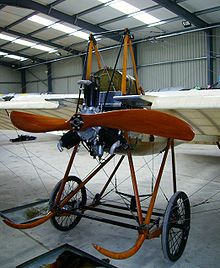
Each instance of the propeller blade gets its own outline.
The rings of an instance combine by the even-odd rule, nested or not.
[[[184,121],[178,118],[163,112],[153,110],[137,109],[131,109],[127,110],[123,110],[113,111],[96,114],[80,114],[84,122],[83,126],[80,130],[84,130],[91,127],[100,126],[124,130],[125,131],[132,131],[141,133],[182,140],[189,141],[193,139],[195,135],[190,125]],[[18,128],[25,131],[38,133],[41,132],[45,132],[61,130],[67,130],[71,129],[70,121],[66,121],[65,119],[51,117],[15,111],[12,111],[10,115],[12,123]]]
[[[90,127],[99,126],[107,127],[111,128],[120,129],[126,131],[131,131],[158,136],[177,139],[182,140],[189,141],[193,139],[195,135],[190,125],[184,121],[178,118],[163,112],[153,110],[137,109],[131,109],[127,110],[122,110],[106,112],[98,114],[80,114],[84,122],[82,130]]]
[[[13,110],[10,114],[10,118],[14,126],[20,129],[28,132],[32,132],[36,133],[53,131],[64,130],[69,130],[71,127],[69,122],[64,119],[46,116],[33,114],[29,113],[14,111]]]

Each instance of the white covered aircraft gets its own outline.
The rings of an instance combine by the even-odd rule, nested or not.
[[[7,119],[10,112],[10,118],[16,127],[25,131],[34,132],[45,132],[57,130],[67,131],[60,140],[61,146],[69,149],[73,148],[63,179],[56,185],[51,195],[49,212],[44,216],[35,218],[28,222],[16,223],[3,215],[5,223],[14,228],[20,229],[33,228],[51,219],[52,224],[59,230],[66,231],[75,227],[83,216],[90,205],[86,205],[86,185],[118,152],[123,154],[109,176],[101,191],[92,202],[92,208],[98,206],[109,184],[114,177],[126,154],[127,155],[135,202],[135,218],[134,209],[130,218],[135,219],[135,225],[131,227],[138,231],[138,237],[133,246],[126,251],[116,252],[103,248],[98,245],[93,245],[95,249],[107,257],[117,259],[125,259],[134,255],[140,248],[145,240],[162,236],[162,247],[166,258],[175,261],[181,256],[184,250],[190,229],[190,205],[187,195],[181,191],[177,191],[176,182],[176,173],[174,151],[174,142],[181,142],[188,141],[220,145],[220,90],[195,90],[164,92],[147,92],[144,96],[138,82],[131,41],[130,32],[125,30],[124,47],[130,46],[130,50],[133,61],[133,67],[136,79],[131,81],[134,86],[130,91],[128,87],[127,64],[125,52],[124,57],[121,82],[115,91],[112,85],[113,73],[109,82],[109,75],[106,84],[101,88],[100,76],[91,75],[91,68],[92,48],[96,46],[91,36],[89,46],[89,52],[86,73],[86,79],[79,82],[83,85],[84,101],[82,107],[77,110],[73,106],[79,103],[79,96],[33,95],[16,96],[10,99],[5,96],[1,97],[0,110],[10,111],[6,113]],[[152,154],[163,151],[163,157],[149,202],[148,210],[143,212],[132,157],[133,154]],[[155,203],[169,150],[171,150],[171,156],[173,180],[173,195],[168,203],[166,211],[160,215],[153,213]],[[69,175],[78,147],[81,142],[85,145],[91,156],[100,159],[99,164],[82,181],[77,177]],[[128,214],[126,218],[126,223],[98,218],[99,220],[128,228],[127,219]],[[3,122],[0,126],[4,128],[4,117],[0,116]],[[109,152],[108,156],[103,158],[104,152]],[[24,111],[13,111],[16,110],[30,110],[31,113]],[[115,212],[110,214],[108,209],[108,214],[116,216]],[[78,199],[79,191],[82,198]],[[69,187],[69,182],[75,184]],[[113,209],[117,206],[108,206]],[[123,207],[123,211],[129,208]],[[65,106],[63,100],[67,101]]]
[[[121,102],[125,105],[133,106],[141,106],[149,109],[162,111],[180,118],[189,123],[192,127],[196,135],[192,142],[196,143],[211,144],[217,144],[219,147],[220,139],[220,90],[216,89],[209,89],[207,90],[190,90],[174,91],[152,92],[145,92],[145,95],[137,95],[115,96],[114,99]],[[74,114],[78,98],[78,94],[9,94],[0,96],[0,129],[12,129],[13,127],[8,116],[11,110],[28,110],[28,112],[55,117],[63,118],[67,120]]]
[[[11,93],[7,94],[0,94],[0,129],[14,129],[14,127],[11,123],[9,115],[10,111],[17,110],[27,110],[32,113],[35,113],[59,117],[62,118],[67,118],[71,117],[74,112],[74,107],[76,107],[77,102],[78,98],[78,94],[46,94],[24,93],[21,94],[17,93]]]
[[[209,89],[207,90],[192,90],[156,92],[146,92],[146,95],[131,96],[127,96],[115,97],[117,99],[128,103],[133,102],[141,101],[150,108],[149,109],[162,111],[176,116],[184,120],[190,124],[195,132],[195,137],[192,141],[196,143],[211,144],[219,144],[220,140],[220,90],[216,89]]]

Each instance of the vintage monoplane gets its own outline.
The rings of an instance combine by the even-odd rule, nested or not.
[[[36,227],[50,219],[52,223],[57,229],[65,231],[72,229],[77,225],[82,217],[98,220],[123,227],[137,230],[138,236],[134,246],[124,252],[113,252],[94,244],[95,249],[108,257],[116,259],[124,259],[132,256],[139,250],[145,239],[150,239],[161,236],[163,253],[165,257],[172,261],[176,261],[183,253],[187,240],[190,228],[190,202],[185,192],[177,191],[176,180],[176,172],[174,146],[174,139],[178,142],[194,140],[195,133],[190,124],[194,125],[193,110],[197,104],[204,108],[203,116],[209,119],[205,112],[211,100],[216,99],[214,109],[220,109],[220,93],[216,90],[210,91],[209,99],[202,101],[201,95],[195,99],[196,93],[188,93],[192,101],[191,103],[186,103],[187,92],[181,92],[185,105],[191,110],[192,120],[187,122],[179,117],[184,118],[185,106],[179,103],[178,92],[171,95],[171,93],[160,98],[155,93],[144,95],[139,85],[132,46],[132,37],[126,29],[120,51],[124,46],[122,77],[120,87],[122,91],[114,91],[114,83],[117,61],[114,69],[110,73],[107,85],[103,83],[103,76],[99,54],[94,36],[90,35],[85,75],[80,82],[80,93],[83,89],[84,99],[80,109],[79,100],[75,113],[69,120],[17,111],[11,111],[10,117],[13,124],[19,129],[30,132],[45,132],[61,130],[67,131],[60,140],[59,148],[73,148],[72,153],[63,178],[55,187],[50,198],[50,209],[47,215],[22,223],[16,223],[5,216],[4,222],[11,227],[21,229]],[[131,208],[135,221],[132,225],[122,221],[117,221],[112,219],[98,218],[87,216],[85,211],[90,210],[103,213],[104,209],[99,209],[105,192],[123,161],[127,155],[130,171],[130,176],[132,183],[134,195],[131,201]],[[142,209],[132,154],[142,155],[151,153],[154,146],[154,152],[163,152],[163,157],[150,199],[147,211]],[[153,211],[169,151],[171,151],[173,182],[173,194],[168,203],[165,213],[160,213]],[[74,162],[80,142],[84,144],[92,157],[99,159],[99,165],[86,177],[82,180],[75,176],[70,175],[70,171]],[[96,196],[91,204],[87,204],[86,184],[109,162],[114,158],[116,154],[121,154],[119,160],[102,189]],[[196,128],[196,134],[203,134],[203,136],[213,136],[211,142],[218,143],[220,135],[219,126],[219,115],[217,114],[204,126],[198,122],[201,126]],[[126,73],[128,48],[130,51],[135,78],[130,82]],[[115,205],[102,204],[113,209],[122,209],[120,213],[113,210],[105,213],[115,216],[129,218],[128,214],[122,212],[128,208]],[[99,71],[92,75],[91,70],[93,49],[95,52],[98,63]],[[210,122],[217,127],[213,135],[207,132],[211,129],[207,126]],[[160,110],[174,109],[176,116]],[[108,151],[108,156],[103,160],[103,153]],[[178,114],[177,107],[181,110],[182,114]]]

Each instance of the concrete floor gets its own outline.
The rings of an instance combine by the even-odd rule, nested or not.
[[[164,259],[162,251],[160,238],[146,241],[136,255],[126,260],[119,261],[111,260],[111,264],[120,267],[204,267],[219,267],[220,258],[220,151],[217,146],[184,144],[176,147],[178,190],[183,190],[189,195],[192,208],[192,217],[190,234],[184,254],[175,264]],[[15,131],[0,131],[0,211],[26,204],[48,197],[55,184],[62,178],[69,156],[70,152],[66,151],[61,153],[56,150],[56,136],[45,134],[37,135],[37,140],[18,144],[9,142],[9,138],[15,138],[17,134]],[[109,249],[122,251],[131,247],[137,236],[136,231],[121,228],[107,224],[95,222],[87,219],[82,219],[74,229],[68,232],[61,232],[57,230],[48,222],[34,229],[21,231],[10,228],[0,221],[0,241],[1,245],[0,256],[0,268],[11,268],[45,252],[67,243],[87,252],[99,258],[104,258],[92,247],[91,243],[96,243]],[[150,192],[151,174],[146,167],[142,168],[145,162],[150,160],[152,156],[146,156],[144,160],[142,157],[135,157],[135,166],[139,170],[137,174],[140,194],[146,193],[146,188]],[[71,173],[83,178],[91,169],[95,163],[85,150],[80,150],[73,169]],[[90,191],[96,193],[106,179],[105,172],[109,173],[115,163],[114,161],[88,185]],[[171,167],[169,159],[165,169],[161,187],[168,197],[172,196],[171,179]],[[128,167],[125,160],[117,176],[117,180],[120,184],[128,175]],[[167,203],[160,190],[156,206],[163,210]],[[127,193],[131,191],[130,180],[126,180],[118,188]],[[155,158],[154,164],[149,164],[156,172],[160,161],[161,157]],[[208,203],[196,207],[196,205],[209,198]],[[113,191],[110,195],[110,199],[115,198]]]

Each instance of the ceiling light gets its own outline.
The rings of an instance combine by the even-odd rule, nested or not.
[[[36,45],[32,47],[30,48],[32,48],[40,50],[49,52],[55,49],[53,49],[53,48],[41,45]]]
[[[98,1],[104,3],[111,2],[113,1],[107,0],[98,0]]]
[[[0,51],[0,56],[4,56],[8,54],[9,53],[7,53]]]
[[[73,31],[77,31],[76,29],[65,25],[61,23],[57,23],[51,20],[43,18],[37,15],[34,15],[27,19],[37,23],[48,27],[49,28],[50,28],[69,34],[75,32]]]
[[[167,22],[164,21],[158,21],[160,22],[153,23],[148,25],[147,27],[152,27],[164,24]]]
[[[89,38],[89,34],[86,33],[82,31],[78,31],[74,28],[67,26],[61,23],[56,23],[51,20],[45,19],[37,15],[34,15],[27,19],[43,25],[48,26],[48,28],[52,28],[68,34],[73,35],[86,40]],[[37,49],[47,51],[49,52],[53,49],[44,46],[38,45],[34,46],[31,47]]]
[[[21,39],[16,39],[12,41],[14,43],[26,46],[30,47],[36,45],[36,43],[28,41]]]
[[[110,6],[115,9],[120,11],[121,12],[125,14],[129,14],[134,13],[139,11],[141,10],[132,5],[124,1],[113,1],[108,4],[108,6]]]
[[[55,53],[55,55],[58,51],[58,49],[53,49],[48,52],[49,53]]]
[[[87,40],[89,39],[89,34],[82,31],[77,31],[72,33],[69,35],[73,35],[80,38]]]
[[[15,59],[21,61],[27,60],[27,58],[15,55],[9,54],[4,57]]]
[[[54,21],[41,17],[37,15],[34,15],[30,17],[29,16],[28,20],[32,21],[45,26],[48,26],[55,23]]]
[[[98,0],[106,3],[106,6],[109,6],[125,14],[128,14],[130,18],[131,17],[132,17],[148,25],[151,24],[160,22],[160,20],[153,16],[143,11],[140,11],[140,9],[126,2],[127,1],[117,0],[112,1]]]
[[[2,39],[13,42],[14,43],[22,45],[36,49],[37,49],[49,52],[53,50],[55,49],[53,48],[49,47],[38,44],[38,46],[36,43],[32,42],[22,39],[13,37],[6,35],[0,33],[0,39]],[[0,55],[4,55],[2,54],[0,54]]]
[[[187,21],[182,21],[182,25],[186,28],[191,27],[192,26],[191,22]]]
[[[73,31],[78,31],[74,28],[72,28],[64,25],[60,23],[54,23],[56,24],[52,24],[52,25],[48,27],[51,28],[52,28],[56,30],[64,32],[68,34],[75,32]]]
[[[13,37],[8,35],[2,34],[0,32],[0,39],[7,40],[7,41],[11,41],[15,40],[16,37]]]
[[[142,12],[138,12],[134,14],[131,14],[132,17],[140,21],[145,23],[146,24],[150,24],[159,22],[160,20],[153,16],[143,11]]]

